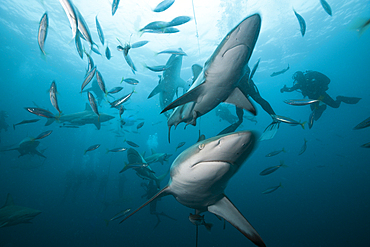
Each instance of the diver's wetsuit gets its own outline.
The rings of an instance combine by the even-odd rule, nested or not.
[[[297,90],[301,92],[304,97],[308,97],[310,99],[319,100],[325,104],[320,104],[320,101],[310,105],[312,111],[316,111],[315,116],[315,120],[318,120],[326,108],[327,105],[333,108],[337,108],[340,106],[341,102],[349,104],[356,104],[361,98],[353,97],[337,96],[335,100],[330,97],[326,92],[328,89],[328,84],[330,83],[330,79],[325,75],[319,72],[315,71],[306,71],[305,73],[298,71],[293,75],[293,79],[295,79],[293,86],[289,88],[285,85],[280,91],[281,93],[286,92],[291,92]]]

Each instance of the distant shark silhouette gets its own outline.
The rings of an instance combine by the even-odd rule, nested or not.
[[[92,82],[91,87],[86,89],[82,91],[82,93],[89,92],[93,92],[95,95],[99,105],[101,105],[101,103],[104,98],[104,93],[100,88],[96,79],[95,78]]]
[[[25,155],[29,154],[32,155],[36,155],[41,157],[46,158],[42,153],[36,149],[39,145],[41,143],[33,138],[28,137],[23,140],[20,143],[18,147],[4,150],[1,151],[8,151],[17,150],[20,154],[18,157],[18,158]]]
[[[1,209],[0,207],[0,228],[2,227],[6,227],[15,225],[23,223],[31,223],[30,221],[35,217],[41,213],[41,211],[25,207],[19,206],[14,204],[12,196],[8,193],[7,198],[5,204]]]
[[[197,214],[208,211],[218,216],[223,218],[229,222],[256,245],[262,247],[266,246],[262,239],[256,231],[227,197],[223,192],[229,180],[239,169],[253,150],[257,138],[252,132],[246,131],[239,132],[218,136],[204,140],[195,144],[181,153],[172,164],[170,171],[170,179],[168,185],[139,208],[126,217],[121,223],[142,208],[156,199],[168,195],[173,195],[177,201],[187,207],[195,209]]]
[[[186,84],[184,80],[180,78],[180,75],[182,63],[182,55],[177,55],[173,54],[168,60],[166,64],[167,69],[163,71],[163,75],[160,79],[159,83],[153,90],[148,97],[148,99],[154,96],[159,93],[160,97],[159,100],[162,111],[167,105],[171,103],[179,87],[184,88]]]
[[[114,118],[114,117],[104,113],[100,112],[99,114],[100,116],[97,115],[92,111],[90,106],[86,103],[85,109],[84,111],[75,113],[58,116],[54,118],[47,118],[47,122],[45,125],[47,126],[51,124],[55,121],[57,121],[61,123],[66,123],[73,126],[80,126],[88,124],[93,124],[97,127],[98,131],[101,127],[101,123],[104,122],[108,121]]]

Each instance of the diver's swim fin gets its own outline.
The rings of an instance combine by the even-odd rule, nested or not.
[[[336,99],[339,100],[344,103],[349,104],[357,104],[361,98],[355,97],[338,96],[337,96]]]

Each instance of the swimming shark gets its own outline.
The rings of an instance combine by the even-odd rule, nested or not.
[[[155,163],[158,162],[162,165],[164,164],[164,161],[168,161],[168,158],[173,155],[172,154],[162,153],[156,153],[152,148],[152,155],[145,157],[145,161],[149,164]]]
[[[12,197],[8,192],[7,198],[5,204],[1,209],[0,207],[0,228],[2,227],[6,227],[15,225],[23,223],[31,223],[30,220],[31,220],[35,217],[41,213],[41,211],[29,208],[16,205],[15,205]]]
[[[159,97],[160,105],[162,110],[170,103],[171,103],[179,87],[184,88],[186,83],[183,79],[180,78],[180,75],[182,63],[182,55],[177,55],[173,54],[168,60],[166,64],[166,70],[164,70],[163,74],[160,78],[159,84],[155,87],[148,97],[148,99],[159,93]]]
[[[17,150],[20,154],[18,157],[18,158],[27,154],[33,155],[37,155],[41,157],[46,158],[42,153],[36,149],[39,145],[41,143],[33,138],[28,137],[23,140],[22,140],[18,146],[19,147],[3,150],[4,151],[8,151]]]
[[[244,131],[212,137],[195,144],[184,151],[177,157],[171,166],[170,171],[170,179],[168,185],[140,207],[125,218],[121,223],[142,208],[154,200],[167,195],[173,195],[178,202],[190,208],[195,209],[197,214],[208,211],[219,217],[223,218],[230,223],[255,244],[261,247],[265,246],[264,242],[257,232],[228,198],[224,193],[224,191],[230,178],[237,172],[254,149],[257,138],[254,132]]]
[[[104,113],[100,112],[99,116],[94,113],[89,105],[89,104],[86,103],[85,109],[84,111],[70,114],[66,114],[59,116],[54,117],[56,118],[47,118],[47,122],[45,125],[47,126],[51,124],[55,121],[65,124],[75,126],[81,126],[87,124],[93,124],[97,127],[98,131],[101,127],[101,123],[104,122],[108,121],[114,118],[114,117]]]
[[[238,87],[239,81],[246,72],[247,65],[250,58],[258,37],[261,25],[261,18],[259,14],[255,14],[246,18],[242,21],[233,29],[229,32],[216,49],[210,58],[206,62],[201,73],[191,87],[188,92],[177,99],[167,106],[161,113],[176,108],[170,116],[167,123],[169,127],[169,131],[174,124],[175,128],[179,123],[184,122],[195,126],[197,118],[209,112],[222,102],[230,103],[249,111],[256,116],[256,111],[254,107],[248,99]]]
[[[160,186],[160,182],[166,177],[168,173],[164,173],[164,174],[158,177],[155,174],[155,173],[144,158],[135,149],[131,148],[130,147],[127,151],[127,157],[129,164],[125,164],[124,168],[119,172],[121,173],[125,171],[130,168],[133,168],[138,176],[144,179],[153,180],[156,184],[159,189]]]

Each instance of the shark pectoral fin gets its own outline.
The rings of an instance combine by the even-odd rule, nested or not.
[[[92,111],[92,110],[89,104],[87,102],[85,105],[85,111]]]
[[[225,101],[227,103],[233,104],[240,108],[242,108],[250,112],[254,115],[256,115],[256,110],[253,105],[248,99],[242,92],[237,86]]]
[[[101,125],[100,121],[96,121],[98,122],[94,122],[94,124],[97,128],[99,131],[101,127]]]
[[[150,203],[154,200],[158,198],[160,198],[169,194],[169,186],[167,186],[165,187],[150,199],[141,206],[126,217],[119,223],[121,223],[130,217],[138,211]]]
[[[197,101],[197,100],[199,96],[203,91],[203,84],[200,84],[200,85],[191,90],[174,101],[164,108],[161,113],[163,113],[169,110],[184,104]]]
[[[214,204],[208,207],[208,211],[223,218],[229,222],[255,244],[260,247],[264,247],[266,246],[262,239],[257,232],[244,217],[239,211],[225,195],[223,198]]]
[[[154,96],[162,91],[163,91],[163,85],[164,85],[163,83],[159,83],[153,90],[148,97],[148,99]]]

